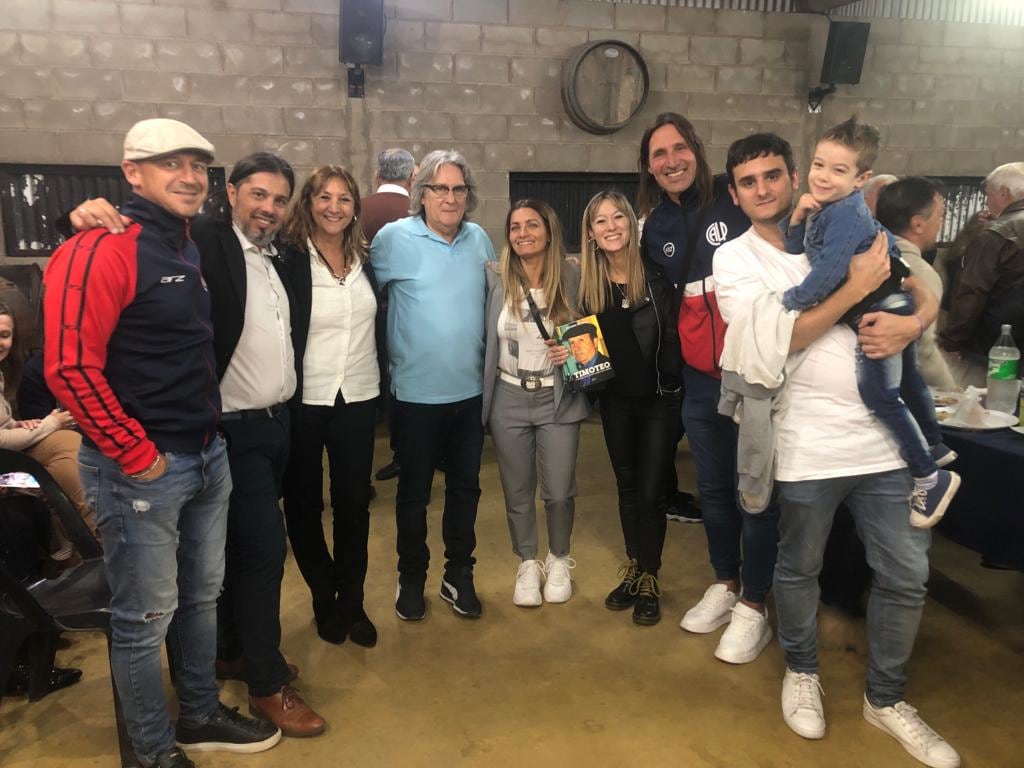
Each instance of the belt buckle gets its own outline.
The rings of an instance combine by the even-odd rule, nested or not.
[[[524,390],[528,392],[535,392],[541,388],[541,379],[536,376],[529,376],[521,379],[521,385]]]

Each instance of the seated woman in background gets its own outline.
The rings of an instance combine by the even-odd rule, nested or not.
[[[17,420],[12,414],[12,402],[26,399],[19,392],[25,360],[16,330],[13,312],[6,305],[0,304],[0,386],[3,390],[3,396],[0,400],[0,447],[25,452],[43,466],[60,486],[78,511],[95,537],[97,533],[93,512],[86,504],[78,473],[78,454],[81,443],[81,435],[71,429],[74,421],[70,414],[55,407],[40,418]],[[68,559],[67,544],[56,517],[52,517],[56,541],[51,541],[51,553],[58,559]]]
[[[674,288],[657,267],[641,259],[637,218],[628,200],[619,192],[605,191],[592,198],[583,216],[580,295],[583,314],[596,314],[603,332],[614,374],[599,398],[605,441],[617,483],[620,518],[628,561],[620,569],[621,583],[606,597],[605,606],[613,611],[633,607],[633,622],[651,626],[660,620],[658,575],[666,530],[666,457],[675,441],[680,408],[682,362],[674,306]]]
[[[578,268],[566,262],[560,224],[553,209],[544,201],[528,199],[515,202],[506,218],[506,242],[496,269],[493,264],[487,271],[486,338],[482,416],[485,425],[489,425],[495,447],[513,550],[520,558],[512,602],[519,606],[539,606],[542,602],[565,603],[572,595],[570,570],[576,564],[569,556],[576,495],[575,471],[580,425],[590,409],[586,397],[565,388],[560,368],[567,358],[567,350],[553,339],[555,327],[577,317]],[[535,499],[538,463],[547,525],[549,551],[543,564],[537,559],[538,549]],[[542,576],[547,576],[541,592]]]
[[[360,646],[374,647],[378,633],[363,608],[364,584],[367,569],[370,489],[377,399],[380,393],[380,359],[376,343],[377,285],[359,220],[361,209],[359,189],[351,173],[339,165],[317,167],[305,183],[284,226],[286,268],[293,290],[292,333],[297,375],[296,393],[291,405],[292,425],[291,452],[284,487],[284,508],[288,532],[296,562],[309,587],[319,636],[330,643],[342,643],[347,637]],[[327,447],[333,527],[333,553],[328,550],[323,529],[323,453]]]

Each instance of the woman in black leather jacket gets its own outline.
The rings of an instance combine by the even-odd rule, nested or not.
[[[606,191],[594,196],[583,215],[580,300],[585,313],[597,314],[615,376],[598,395],[605,439],[618,488],[620,517],[628,561],[620,568],[621,583],[606,597],[606,607],[614,611],[633,607],[633,622],[650,626],[660,621],[658,574],[665,535],[665,458],[675,440],[680,403],[681,356],[675,319],[677,315],[673,287],[655,265],[645,264],[641,257],[637,218],[628,200],[618,192]]]

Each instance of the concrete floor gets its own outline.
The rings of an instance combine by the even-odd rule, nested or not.
[[[441,572],[440,510],[430,511],[430,543],[435,554],[428,584],[428,612],[425,622],[406,624],[395,617],[394,482],[377,483],[379,495],[374,504],[366,607],[381,633],[375,649],[328,645],[316,637],[307,590],[291,560],[287,564],[283,602],[284,652],[302,671],[297,687],[330,724],[324,737],[284,741],[272,751],[255,756],[195,755],[201,768],[328,766],[512,766],[530,764],[577,766],[810,767],[917,766],[892,739],[865,723],[860,714],[865,659],[858,651],[826,650],[821,653],[828,735],[821,742],[805,742],[784,725],[778,707],[783,658],[775,641],[753,664],[734,668],[712,658],[718,635],[691,636],[677,627],[683,612],[700,598],[710,579],[703,527],[670,522],[662,576],[662,623],[650,629],[632,625],[629,613],[612,614],[602,606],[622,558],[612,476],[597,422],[590,422],[582,440],[574,549],[576,592],[570,603],[523,610],[510,603],[517,561],[510,550],[493,450],[486,445],[481,478],[476,581],[485,609],[479,621],[458,619],[436,595]],[[958,748],[970,768],[1019,766],[1024,708],[1024,574],[983,570],[976,555],[935,536],[930,596],[912,665],[909,698],[932,725]],[[0,712],[0,765],[4,768],[80,768],[118,765],[108,672],[101,636],[81,635],[58,662],[85,670],[84,681],[31,706],[23,699],[6,699]],[[222,690],[225,703],[246,706],[244,685],[230,682]],[[692,463],[684,450],[680,450],[681,486],[693,489]],[[387,440],[377,443],[377,467],[388,460]],[[434,498],[442,499],[443,476],[437,476]]]

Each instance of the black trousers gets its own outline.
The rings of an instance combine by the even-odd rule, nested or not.
[[[621,397],[605,390],[600,396],[600,409],[605,440],[617,484],[620,520],[624,538],[627,557],[637,559],[640,570],[655,574],[659,571],[666,530],[666,456],[675,442],[679,421],[680,403],[678,395],[655,395],[643,398]]]
[[[314,612],[319,616],[336,609],[347,610],[362,606],[368,555],[370,480],[372,469],[376,407],[375,399],[347,404],[339,391],[334,406],[301,405],[293,435],[291,459],[285,485],[284,505],[289,537],[296,562],[312,594]],[[333,527],[332,552],[328,550],[323,525],[323,455],[327,450]]]
[[[429,563],[426,513],[435,467],[443,465],[445,469],[445,499],[442,527],[447,570],[474,565],[475,522],[480,494],[479,474],[484,431],[481,420],[482,398],[477,396],[460,402],[441,404],[420,404],[395,400],[393,404],[400,466],[396,505],[398,569],[401,574],[425,578]]]
[[[284,470],[288,457],[290,429],[288,411],[284,408],[276,417],[241,421],[229,420],[221,423],[228,440],[228,455],[233,487],[229,502],[224,588],[218,603],[218,656],[229,660],[242,656],[246,663],[246,681],[253,696],[261,697],[275,694],[288,679],[289,671],[281,650],[280,600],[285,558],[287,553],[284,522],[278,502]]]

